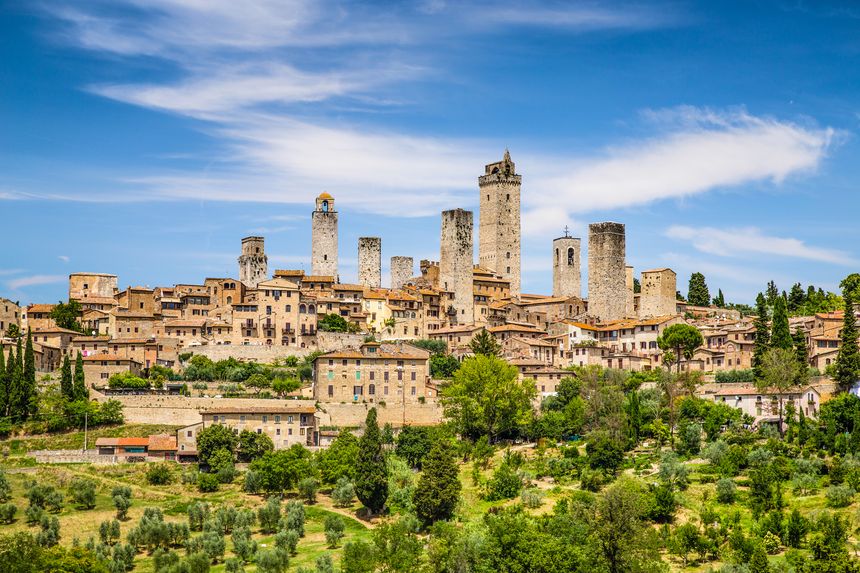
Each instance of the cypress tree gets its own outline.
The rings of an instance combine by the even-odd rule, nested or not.
[[[696,306],[707,306],[710,304],[711,300],[707,285],[703,274],[698,272],[691,274],[688,286],[688,293],[687,300],[689,304]]]
[[[10,416],[13,406],[14,394],[13,383],[14,369],[16,361],[14,354],[14,348],[10,347],[7,361],[6,362],[5,385],[5,406],[2,415],[6,417]]]
[[[2,345],[0,345],[0,417],[5,417],[8,403],[8,391],[7,376],[5,362],[5,356],[3,352]]]
[[[713,304],[719,308],[725,308],[726,302],[725,304],[725,299],[721,289],[718,289],[718,295],[713,300]]]
[[[770,333],[768,325],[768,316],[766,299],[762,293],[759,293],[756,299],[756,311],[757,315],[754,322],[755,332],[755,336],[754,353],[752,359],[752,365],[755,375],[756,380],[761,380],[763,376],[761,367],[763,358],[770,346]]]
[[[781,348],[787,350],[793,350],[794,344],[790,331],[785,299],[779,296],[775,302],[772,321],[772,327],[770,345],[774,348]]]
[[[31,331],[28,330],[27,338],[23,362],[24,400],[27,400],[21,404],[25,405],[27,417],[35,415],[37,408],[37,391],[36,374],[35,357]]]
[[[423,460],[423,469],[414,496],[414,502],[418,517],[426,527],[440,520],[449,520],[453,515],[460,496],[461,486],[458,475],[458,471],[452,448],[445,444],[444,440],[437,440]]]
[[[355,491],[358,498],[371,514],[382,510],[386,502],[388,491],[388,474],[386,461],[382,446],[382,441],[377,419],[376,409],[372,408],[368,413],[365,425],[365,430],[359,442],[359,448],[356,469]]]
[[[86,386],[83,365],[82,353],[78,351],[76,359],[74,373],[74,400],[89,400],[89,392]]]
[[[843,296],[845,304],[843,326],[840,334],[841,340],[841,346],[837,355],[835,366],[835,380],[842,391],[850,390],[860,375],[860,347],[858,347],[858,332],[851,289],[845,288]]]
[[[75,400],[71,363],[67,354],[64,358],[61,371],[61,392],[64,398],[70,402]]]
[[[15,355],[12,360],[13,365],[10,380],[10,407],[9,416],[15,421],[24,421],[28,410],[27,406],[26,395],[24,388],[23,363],[23,352],[21,338],[18,338],[17,342]]]
[[[796,358],[800,368],[799,370],[797,382],[798,385],[805,383],[807,381],[809,374],[808,347],[806,341],[806,336],[800,327],[798,327],[793,336],[794,347]]]

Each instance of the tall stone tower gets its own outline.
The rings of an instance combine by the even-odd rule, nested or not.
[[[635,288],[634,277],[634,267],[630,265],[625,265],[625,286],[626,306],[625,317],[631,318],[636,316],[635,309],[635,299],[634,292]]]
[[[311,274],[315,276],[331,276],[338,280],[338,216],[334,206],[334,198],[329,194],[324,192],[316,198],[316,207],[312,215],[312,247]]]
[[[391,289],[400,289],[413,277],[414,262],[412,257],[402,256],[393,256],[390,261]]]
[[[642,318],[672,315],[676,314],[677,304],[676,299],[677,281],[676,274],[672,269],[664,268],[645,271],[641,272],[641,286],[639,314]]]
[[[265,281],[268,277],[267,266],[267,257],[264,250],[264,238],[257,236],[250,236],[242,239],[242,255],[238,258],[239,270],[239,277],[241,282],[250,288],[256,288],[259,282]]]
[[[611,222],[589,224],[588,314],[597,317],[603,322],[625,318],[627,311],[627,276],[625,260],[625,228],[623,224]]]
[[[553,297],[581,297],[581,239],[569,235],[566,227],[564,236],[553,240]]]
[[[515,173],[515,166],[507,149],[502,161],[486,165],[484,175],[479,177],[480,202],[479,247],[479,265],[495,271],[510,282],[511,296],[519,297],[521,282],[520,274],[521,244],[520,205],[521,176]]]
[[[447,309],[450,324],[470,324],[474,322],[473,266],[474,257],[473,234],[473,212],[460,209],[442,211],[440,250],[439,277],[439,289],[451,293],[449,301],[452,310]]]
[[[359,237],[358,242],[358,283],[369,288],[379,288],[381,284],[381,238],[377,237]]]

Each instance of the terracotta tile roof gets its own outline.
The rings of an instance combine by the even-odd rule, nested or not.
[[[153,435],[149,436],[148,441],[149,451],[175,451],[177,448],[177,440],[175,435],[160,434],[158,435]]]
[[[507,342],[517,341],[531,346],[546,347],[555,348],[558,346],[540,339],[531,339],[520,337],[511,337]]]
[[[76,331],[62,328],[58,327],[53,328],[33,329],[32,332],[34,335],[55,334],[70,334],[74,336],[80,336],[81,333]]]
[[[83,357],[82,360],[85,362],[101,362],[103,361],[114,362],[118,361],[123,362],[130,362],[138,364],[142,364],[141,363],[131,358],[114,354],[94,354]]]
[[[200,410],[202,414],[258,414],[299,413],[312,414],[316,412],[316,408],[313,406],[284,404],[283,401],[275,400],[270,400],[273,402],[271,406],[229,406],[208,408]]]
[[[482,329],[483,327],[476,325],[471,324],[469,325],[465,325],[451,326],[428,332],[428,336],[440,334],[449,334],[471,332]]]
[[[334,283],[334,276],[316,275],[307,275],[302,278],[302,283],[315,282],[326,283],[326,282],[330,283]]]
[[[179,319],[167,321],[164,322],[165,327],[193,327],[202,328],[206,325],[207,319],[205,318],[201,318],[197,319]]]
[[[333,290],[338,291],[364,291],[364,285],[353,284],[341,283],[339,284],[334,284],[332,287]]]
[[[505,332],[533,332],[535,333],[544,332],[544,331],[533,326],[529,326],[512,324],[506,324],[504,325],[495,327],[491,327],[487,329],[490,333]]]
[[[305,274],[303,270],[276,269],[274,273],[274,277],[304,277]]]
[[[32,304],[27,307],[26,310],[29,313],[50,313],[56,305],[48,304]]]

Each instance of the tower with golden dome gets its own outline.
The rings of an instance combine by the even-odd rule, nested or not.
[[[312,241],[311,274],[315,276],[331,276],[338,282],[338,217],[333,196],[326,192],[322,192],[316,199],[316,207],[312,214]]]

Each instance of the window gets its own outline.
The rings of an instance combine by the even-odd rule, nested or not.
[[[240,422],[243,423],[246,421],[246,416],[244,415],[240,415]]]
[[[411,380],[414,381],[416,380],[416,372],[412,371],[414,372],[411,372]]]
[[[333,385],[329,385],[328,388],[328,395],[330,398],[333,397],[334,392],[333,387]]]
[[[282,429],[278,428],[276,430],[276,436],[280,436],[281,434],[281,430]]]
[[[267,423],[268,421],[268,417],[267,415],[263,415],[262,417],[262,421],[263,423]]]
[[[275,415],[274,417],[274,421],[277,425],[278,424],[281,422],[281,416],[279,415]]]
[[[287,419],[287,423],[292,424],[294,420],[292,415],[288,415]]]

